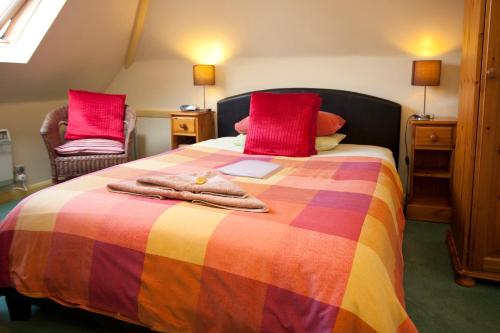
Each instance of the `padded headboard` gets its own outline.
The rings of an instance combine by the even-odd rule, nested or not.
[[[401,105],[391,101],[368,95],[347,91],[327,89],[305,88],[282,88],[278,89],[261,90],[262,92],[285,93],[310,92],[319,94],[322,98],[321,110],[337,114],[343,117],[347,123],[339,132],[348,134],[343,143],[375,145],[385,147],[391,150],[397,165],[399,153],[401,109]],[[231,136],[237,135],[234,129],[234,124],[249,114],[250,97],[253,92],[249,92],[220,100],[217,104],[217,115],[218,137]]]

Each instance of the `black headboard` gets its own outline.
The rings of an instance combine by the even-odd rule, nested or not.
[[[281,88],[277,89],[262,90],[263,92],[284,93],[309,92],[319,94],[322,98],[321,110],[337,114],[343,117],[347,123],[339,132],[348,134],[343,143],[375,145],[385,147],[392,151],[397,165],[399,153],[401,109],[401,105],[394,102],[376,97],[348,91],[326,89],[304,88]],[[219,100],[217,106],[217,113],[218,137],[235,136],[234,124],[249,114],[250,97],[253,92],[249,92]]]

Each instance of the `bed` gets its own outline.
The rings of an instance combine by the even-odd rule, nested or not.
[[[218,101],[218,132],[220,138],[181,148],[174,151],[116,166],[45,189],[23,200],[6,218],[0,226],[0,287],[8,295],[13,314],[22,317],[23,297],[48,298],[63,305],[80,308],[165,332],[416,332],[404,308],[402,238],[405,222],[402,210],[402,190],[396,167],[399,145],[400,105],[375,97],[337,90],[296,88],[271,90],[278,93],[303,91],[319,93],[323,99],[322,110],[338,113],[347,120],[347,142],[332,151],[307,158],[247,156],[231,146],[226,136],[234,136],[233,124],[248,114],[249,93]],[[106,185],[111,182],[159,173],[197,172],[215,168],[248,158],[273,161],[283,167],[267,179],[227,177],[267,204],[271,212],[263,214],[225,210],[172,200],[155,200],[107,192]]]

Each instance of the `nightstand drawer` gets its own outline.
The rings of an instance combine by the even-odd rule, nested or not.
[[[208,111],[200,111],[198,112],[179,112],[171,113],[171,146],[173,149],[177,148],[181,145],[188,144],[192,144],[206,140],[211,139],[215,137],[215,130],[213,113]]]
[[[415,146],[447,146],[451,147],[454,146],[454,127],[441,126],[437,127],[429,126],[416,126],[415,131]]]
[[[195,118],[185,117],[173,117],[172,120],[172,132],[176,134],[195,134],[196,132],[196,120]]]

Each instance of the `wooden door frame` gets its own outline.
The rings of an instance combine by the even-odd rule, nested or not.
[[[500,68],[500,0],[487,0],[485,16],[485,32],[484,36],[478,120],[477,133],[477,151],[475,161],[474,182],[472,203],[471,232],[474,236],[470,245],[474,254],[470,261],[471,268],[475,270],[484,270],[489,265],[500,272],[500,257],[498,239],[500,235],[500,218],[497,214],[497,207],[498,203],[496,178],[500,176],[497,163],[498,143],[500,133],[500,116],[498,112],[500,105],[500,73],[495,77],[489,77],[488,70]],[[487,259],[487,255],[492,257]]]

